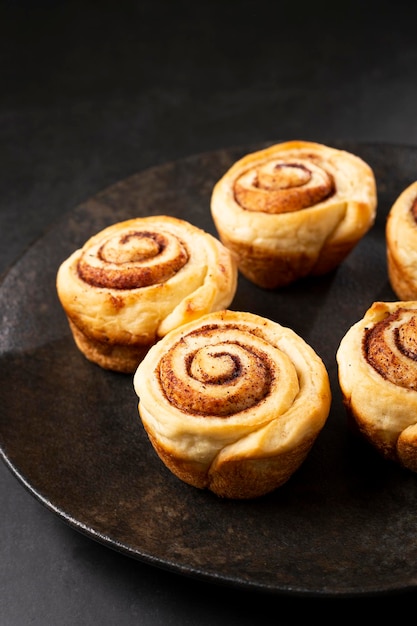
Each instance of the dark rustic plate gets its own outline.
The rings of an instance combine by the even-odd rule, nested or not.
[[[4,462],[34,496],[74,528],[109,547],[153,565],[196,578],[242,588],[315,596],[351,596],[417,588],[417,476],[386,462],[349,431],[338,388],[335,354],[342,336],[375,300],[396,300],[387,280],[384,228],[388,210],[401,191],[417,178],[417,148],[393,145],[377,145],[334,142],[364,158],[376,172],[379,196],[377,223],[338,270],[325,278],[304,280],[292,287],[267,293],[241,277],[232,309],[253,311],[293,328],[321,355],[328,369],[334,394],[330,417],[305,463],[284,487],[256,501],[225,501],[181,483],[159,462],[140,424],[131,376],[107,372],[88,362],[75,347],[54,289],[57,266],[91,235],[106,226],[128,218],[150,214],[170,214],[183,218],[216,235],[208,207],[213,184],[237,158],[264,145],[222,150],[193,157],[139,173],[102,192],[68,214],[24,255],[6,276],[0,288],[0,443]]]

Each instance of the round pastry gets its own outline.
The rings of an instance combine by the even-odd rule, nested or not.
[[[393,205],[388,215],[386,226],[387,264],[390,283],[398,298],[402,300],[417,300],[417,181],[404,190]]]
[[[59,298],[67,317],[77,346],[87,358],[104,368],[132,374],[150,346],[171,330],[202,315],[229,306],[235,294],[237,285],[237,266],[232,254],[213,236],[185,221],[172,217],[163,215],[132,219],[109,226],[91,238],[62,263],[58,271],[56,285]]]
[[[289,141],[247,155],[233,164],[213,188],[211,203],[212,216],[221,241],[237,255],[239,268],[243,275],[262,288],[282,287],[308,275],[322,275],[336,268],[371,227],[375,221],[377,201],[376,183],[372,168],[356,155],[313,142]]]
[[[208,489],[220,497],[239,499],[259,497],[284,484],[303,462],[324,425],[330,409],[331,395],[327,371],[322,361],[310,346],[292,330],[255,314],[226,310],[212,313],[171,332],[151,348],[134,375],[134,387],[139,399],[139,413],[144,427],[155,450],[165,465],[181,480],[197,488]]]
[[[362,319],[350,328],[342,340],[336,354],[340,386],[347,411],[360,432],[385,458],[393,461],[417,473],[417,301],[400,302],[374,302]]]

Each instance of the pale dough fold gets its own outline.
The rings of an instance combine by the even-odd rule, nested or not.
[[[240,272],[251,281],[264,288],[282,287],[308,275],[322,275],[337,267],[372,226],[376,217],[377,197],[375,178],[371,167],[356,155],[317,143],[302,141],[288,141],[247,155],[234,163],[212,189],[211,212],[219,236],[223,243],[237,255]]]
[[[139,414],[150,440],[161,460],[181,480],[198,488],[211,490],[219,496],[238,499],[258,497],[273,490],[287,481],[305,459],[328,417],[331,395],[327,371],[321,359],[309,345],[292,330],[252,313],[225,310],[208,314],[171,332],[151,348],[134,375],[134,387],[139,399]]]
[[[227,307],[233,300],[237,286],[237,266],[232,254],[213,236],[185,221],[171,216],[162,215],[132,219],[111,225],[92,237],[60,265],[56,282],[58,295],[69,322],[76,344],[86,357],[104,368],[132,374],[150,346],[171,330],[204,314]]]
[[[375,302],[366,312],[363,318],[351,327],[341,340],[336,356],[338,367],[339,382],[347,412],[360,432],[381,454],[385,458],[395,462],[417,473],[417,301],[399,302]]]
[[[407,187],[399,196],[391,208],[387,218],[386,229],[387,262],[390,284],[400,300],[417,300],[417,181]]]

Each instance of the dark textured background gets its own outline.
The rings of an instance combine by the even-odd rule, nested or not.
[[[118,3],[8,0],[0,4],[0,276],[60,216],[104,188],[143,169],[189,155],[228,147],[281,139],[310,139],[329,143],[340,140],[417,145],[417,44],[414,9],[408,2],[285,2],[203,0],[196,2],[160,0],[137,2],[123,0]],[[134,561],[94,542],[71,529],[34,500],[3,465],[0,469],[0,625],[9,626],[59,624],[65,626],[92,624],[145,625],[302,624],[308,619],[330,621],[359,615],[366,608],[375,616],[400,606],[404,595],[343,600],[286,598],[226,589],[183,577]]]

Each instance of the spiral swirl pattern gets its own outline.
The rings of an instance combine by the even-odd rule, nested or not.
[[[234,191],[237,202],[246,210],[259,211],[275,214],[297,211],[314,205],[325,200],[333,194],[335,189],[333,177],[326,170],[323,166],[316,165],[312,159],[308,160],[299,159],[286,161],[272,158],[270,161],[263,162],[245,172],[236,179]]]
[[[83,252],[78,262],[78,272],[82,280],[94,286],[99,287],[118,289],[132,289],[144,287],[169,280],[173,275],[185,265],[188,260],[187,250],[181,240],[172,233],[159,230],[154,231],[135,227],[115,234],[111,233],[106,237],[96,242]]]
[[[366,331],[364,337],[364,348],[366,357],[370,363],[381,376],[396,385],[413,390],[417,390],[417,312],[411,309],[400,308]]]
[[[342,339],[336,354],[339,374],[339,381],[343,398],[348,414],[366,439],[386,458],[397,462],[413,471],[417,470],[417,301],[399,301],[397,302],[375,302],[366,312],[363,318],[351,327]]]
[[[299,389],[296,371],[284,353],[267,343],[255,334],[249,328],[225,325],[220,328],[206,326],[184,337],[170,348],[161,360],[160,367],[161,388],[169,401],[181,410],[201,415],[226,417],[255,407],[267,398],[268,394],[274,393],[277,410],[285,411],[293,400]]]
[[[150,346],[171,330],[212,311],[222,309],[231,303],[237,287],[237,264],[231,253],[213,236],[188,222],[171,216],[162,215],[131,219],[111,225],[87,240],[83,246],[71,254],[60,266],[57,275],[57,292],[68,319],[76,344],[89,359],[105,368],[132,373]]]
[[[290,329],[251,313],[225,310],[209,314],[168,334],[149,351],[135,373],[134,387],[139,399],[139,412],[145,429],[157,453],[168,468],[181,479],[197,487],[210,489],[219,495],[230,497],[253,497],[269,491],[286,481],[303,460],[326,420],[330,406],[330,388],[327,372],[321,360],[310,346]]]
[[[282,287],[308,275],[322,275],[336,268],[371,227],[375,219],[377,202],[376,183],[372,169],[359,157],[348,152],[312,142],[289,141],[248,154],[232,164],[214,186],[211,199],[211,213],[221,241],[236,254],[240,271],[251,281],[264,288]]]

